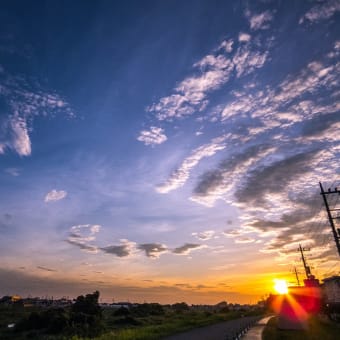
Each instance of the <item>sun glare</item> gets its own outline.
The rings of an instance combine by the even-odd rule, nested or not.
[[[275,283],[274,287],[277,293],[282,294],[287,294],[288,292],[287,282],[284,280],[275,279],[274,281]]]

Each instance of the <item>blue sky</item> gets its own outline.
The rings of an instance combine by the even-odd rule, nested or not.
[[[268,292],[273,277],[285,277],[292,281],[291,268],[300,265],[295,250],[299,243],[312,247],[310,259],[320,277],[338,270],[335,250],[319,196],[318,181],[328,186],[338,186],[339,180],[340,36],[340,1],[308,1],[290,2],[268,1],[166,1],[88,2],[38,1],[28,4],[18,1],[11,1],[0,6],[0,215],[1,293],[73,295],[99,288],[104,298],[161,301],[216,302],[220,300],[252,302]]]

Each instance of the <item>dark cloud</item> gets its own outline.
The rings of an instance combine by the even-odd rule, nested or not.
[[[207,192],[220,186],[223,182],[224,178],[222,170],[218,169],[216,170],[208,171],[201,176],[199,182],[194,190],[194,194],[199,195],[203,195],[207,193]]]
[[[193,286],[187,283],[177,283],[175,284],[174,285],[174,286],[182,288],[189,288],[189,289],[193,288]]]
[[[0,218],[0,231],[3,232],[9,232],[11,229],[12,225],[11,223],[12,219],[12,215],[7,213],[4,213]]]
[[[8,213],[6,213],[3,215],[5,220],[8,221],[10,221],[12,219],[12,215]]]
[[[264,232],[268,231],[272,231],[285,228],[289,228],[297,225],[300,223],[307,224],[307,220],[315,216],[316,211],[315,206],[304,206],[306,207],[301,206],[297,209],[288,214],[283,214],[280,220],[276,221],[257,219],[252,222],[248,223],[247,225],[253,228]],[[319,203],[321,207],[321,201],[319,197]]]
[[[56,272],[57,270],[41,266],[37,266],[36,268],[37,268],[44,271],[52,272]]]
[[[338,112],[326,114],[322,114],[315,117],[305,122],[302,129],[301,134],[303,136],[307,137],[314,136],[318,136],[322,134],[327,130],[335,123],[340,121],[340,120],[339,110]]]
[[[237,200],[242,203],[251,203],[255,206],[266,206],[264,198],[264,195],[268,193],[279,193],[283,191],[287,185],[298,176],[311,171],[311,160],[318,154],[319,150],[313,150],[304,153],[300,153],[275,162],[267,166],[264,166],[248,173],[245,183],[235,194]]]
[[[64,241],[70,244],[78,247],[83,250],[85,250],[91,252],[96,252],[98,248],[92,245],[86,244],[79,242],[74,241],[69,239],[68,239]]]
[[[100,249],[106,253],[115,255],[119,257],[126,257],[130,255],[131,253],[131,248],[129,244],[123,244],[121,245],[111,245],[106,247],[100,248]]]
[[[136,247],[139,249],[145,251],[146,256],[149,257],[154,258],[159,257],[160,254],[165,252],[167,251],[167,247],[164,245],[157,243],[147,243],[145,244],[140,244]]]
[[[190,251],[194,249],[200,248],[203,246],[199,244],[186,243],[182,246],[178,247],[174,249],[173,248],[173,253],[176,254],[186,254],[190,253]]]
[[[270,148],[270,146],[265,144],[259,145],[252,146],[242,152],[243,153],[236,154],[220,163],[217,169],[204,173],[200,178],[200,179],[194,190],[194,196],[204,196],[210,194],[208,193],[219,187],[226,181],[228,182],[229,176],[232,180],[233,175],[237,170],[239,166],[251,159],[255,159],[258,154]]]
[[[80,239],[83,238],[80,234],[70,232],[69,235],[70,238],[76,238]]]

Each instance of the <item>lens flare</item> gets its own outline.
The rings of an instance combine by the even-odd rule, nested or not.
[[[275,283],[274,289],[275,289],[277,293],[282,294],[286,294],[288,293],[288,289],[286,281],[284,280],[275,279],[274,281]]]

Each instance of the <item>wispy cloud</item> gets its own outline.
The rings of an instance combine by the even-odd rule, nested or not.
[[[142,142],[146,145],[150,145],[161,144],[167,140],[167,136],[164,133],[164,129],[152,126],[151,125],[150,130],[145,130],[141,131],[139,136],[137,140]]]
[[[52,202],[64,199],[67,195],[67,192],[63,190],[58,191],[54,189],[52,190],[46,194],[45,199],[44,199],[46,203],[51,202]]]
[[[211,143],[204,145],[194,150],[190,156],[185,159],[178,169],[176,169],[164,183],[157,186],[156,189],[159,193],[167,193],[180,187],[183,186],[190,176],[190,172],[203,158],[213,156],[217,151],[222,150],[227,146],[223,143],[226,137],[214,139]]]
[[[335,13],[340,11],[340,2],[337,0],[325,0],[327,1],[322,1],[318,3],[309,10],[304,16],[300,18],[299,23],[300,24],[305,23],[303,22],[308,21],[314,23],[319,22],[319,21],[331,18]]]
[[[298,72],[289,75],[274,87],[244,86],[244,91],[234,91],[234,96],[217,114],[217,119],[232,126],[238,125],[244,127],[235,131],[229,130],[231,135],[239,139],[230,137],[228,141],[233,141],[233,149],[227,148],[228,156],[214,169],[204,172],[200,177],[193,191],[192,200],[210,207],[220,198],[244,211],[240,217],[242,222],[240,229],[223,232],[225,236],[234,238],[235,242],[242,243],[250,242],[257,243],[263,242],[243,234],[255,232],[261,237],[269,237],[270,241],[261,243],[264,251],[280,252],[280,247],[296,246],[297,238],[304,229],[303,225],[294,220],[285,223],[287,214],[294,215],[305,209],[315,189],[320,178],[334,178],[338,172],[337,160],[340,152],[339,148],[340,136],[336,131],[339,125],[339,84],[340,66],[338,62],[339,43],[335,42],[333,49],[318,60],[310,62]],[[321,246],[315,234],[310,239],[315,246]],[[304,203],[299,200],[303,192],[308,202]]]
[[[261,68],[264,64],[267,58],[267,53],[262,51],[258,51],[255,45],[250,44],[251,35],[242,31],[238,36],[239,46],[234,50],[234,40],[230,39],[223,41],[217,48],[197,62],[193,64],[195,72],[184,79],[174,88],[173,93],[160,99],[159,101],[149,106],[146,110],[155,114],[156,119],[161,120],[170,120],[190,115],[196,112],[201,112],[206,109],[209,102],[207,95],[213,91],[219,89],[229,81],[236,69],[237,78],[251,73],[257,68]],[[261,19],[263,24],[269,21],[269,12],[262,15],[264,16],[254,20],[254,25],[259,28]],[[257,26],[255,24],[257,20]]]
[[[71,227],[69,233],[69,235],[66,241],[67,242],[72,245],[74,245],[80,248],[81,249],[91,253],[97,253],[98,249],[98,247],[89,243],[96,240],[96,234],[100,231],[101,227],[100,225],[95,225],[88,224],[84,225],[76,225]]]
[[[5,172],[10,175],[16,177],[20,175],[20,170],[17,168],[8,168],[4,169]]]

